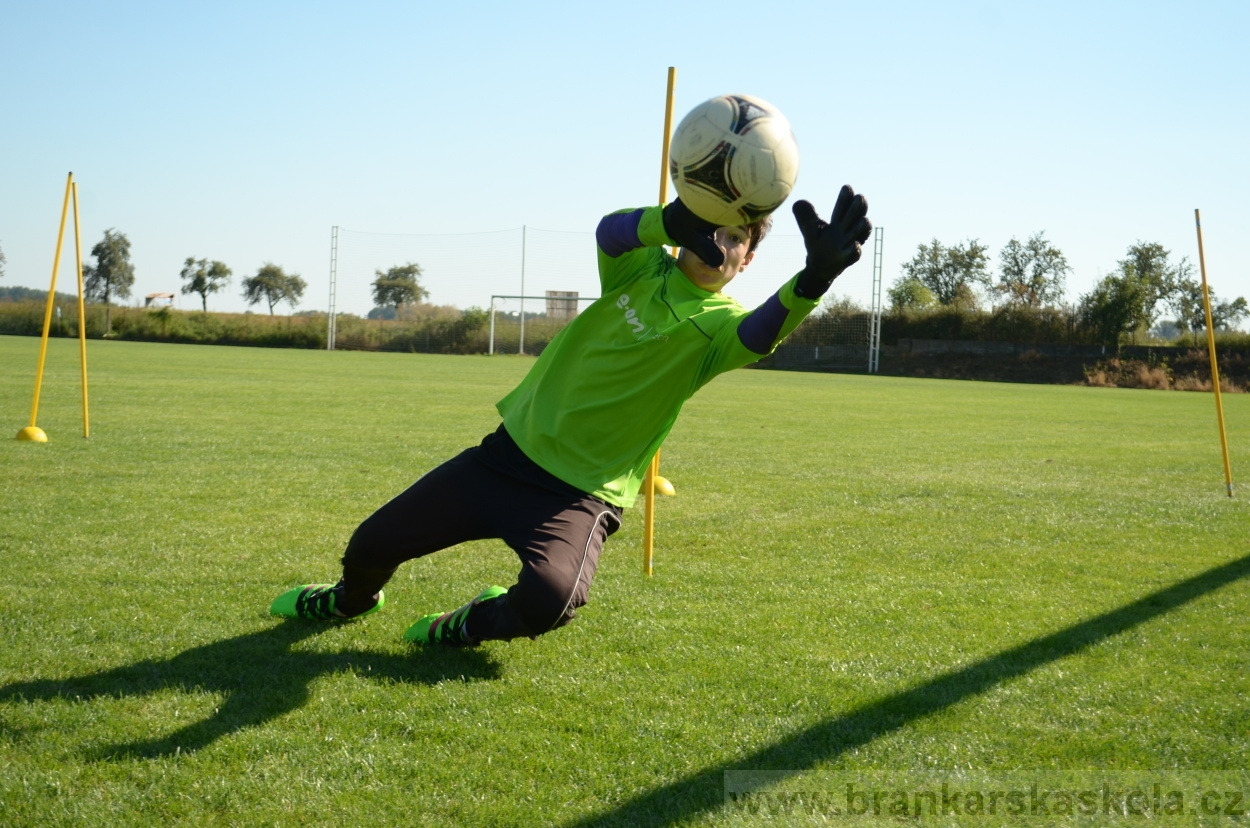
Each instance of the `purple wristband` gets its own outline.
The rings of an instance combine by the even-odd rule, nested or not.
[[[742,320],[737,329],[738,336],[742,344],[754,353],[762,355],[769,353],[775,343],[788,316],[789,312],[782,303],[778,293],[775,293],[754,311]]]
[[[644,211],[640,208],[628,213],[615,213],[602,217],[596,231],[596,239],[599,247],[608,257],[615,258],[629,251],[643,246],[638,235],[638,230]]]

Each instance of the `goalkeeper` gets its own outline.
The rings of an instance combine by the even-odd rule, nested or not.
[[[600,221],[596,234],[602,295],[553,339],[518,386],[497,404],[503,424],[479,444],[437,467],[366,519],[353,533],[342,559],[342,576],[337,584],[305,584],[282,594],[269,607],[274,615],[312,619],[357,618],[383,608],[383,587],[401,563],[466,541],[499,537],[517,553],[522,567],[511,588],[489,587],[459,609],[423,616],[403,636],[424,644],[458,646],[541,635],[569,622],[586,602],[602,545],[621,525],[622,510],[634,503],[649,463],[670,430],[684,402],[717,374],[749,364],[772,352],[818,304],[836,277],[859,259],[871,230],[865,198],[843,186],[828,223],[804,200],[792,208],[806,246],[806,267],[752,312],[720,292],[750,263],[769,225],[768,217],[746,226],[718,227],[695,216],[682,202],[609,214]],[[675,259],[663,247],[674,244],[682,248]]]

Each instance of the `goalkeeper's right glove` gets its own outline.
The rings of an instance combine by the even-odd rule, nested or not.
[[[866,242],[872,230],[871,222],[867,218],[867,203],[863,195],[856,195],[851,187],[843,185],[829,222],[822,221],[809,201],[797,201],[792,208],[803,237],[807,253],[805,268],[799,275],[795,285],[795,295],[810,299],[821,298],[839,274],[859,260],[862,254],[862,244]]]

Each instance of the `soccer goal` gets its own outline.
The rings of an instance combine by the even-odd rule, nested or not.
[[[547,315],[545,289],[552,288],[594,296],[598,291],[594,232],[545,230],[524,226],[512,229],[455,234],[394,234],[353,231],[337,226],[331,229],[329,300],[327,348],[335,349],[339,317],[346,314],[363,317],[376,305],[372,290],[377,275],[396,265],[415,264],[420,268],[419,284],[427,293],[425,304],[464,309],[481,306],[482,296],[507,296],[519,306],[503,310],[519,312],[520,297],[525,296],[527,323],[529,314]],[[518,334],[513,349],[520,349],[518,315]]]
[[[541,296],[507,295],[492,295],[490,301],[489,343],[488,354],[521,354],[538,355],[562,328],[578,315],[583,308],[598,297],[583,297],[576,291],[560,291],[550,290]]]

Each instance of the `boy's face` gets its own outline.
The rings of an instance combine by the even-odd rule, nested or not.
[[[754,252],[748,252],[749,242],[749,235],[745,227],[739,226],[719,227],[714,236],[716,242],[724,254],[726,261],[718,268],[712,268],[690,250],[682,248],[678,256],[677,264],[682,273],[693,283],[703,289],[713,292],[717,292],[724,288],[741,270],[748,266],[754,256]]]

